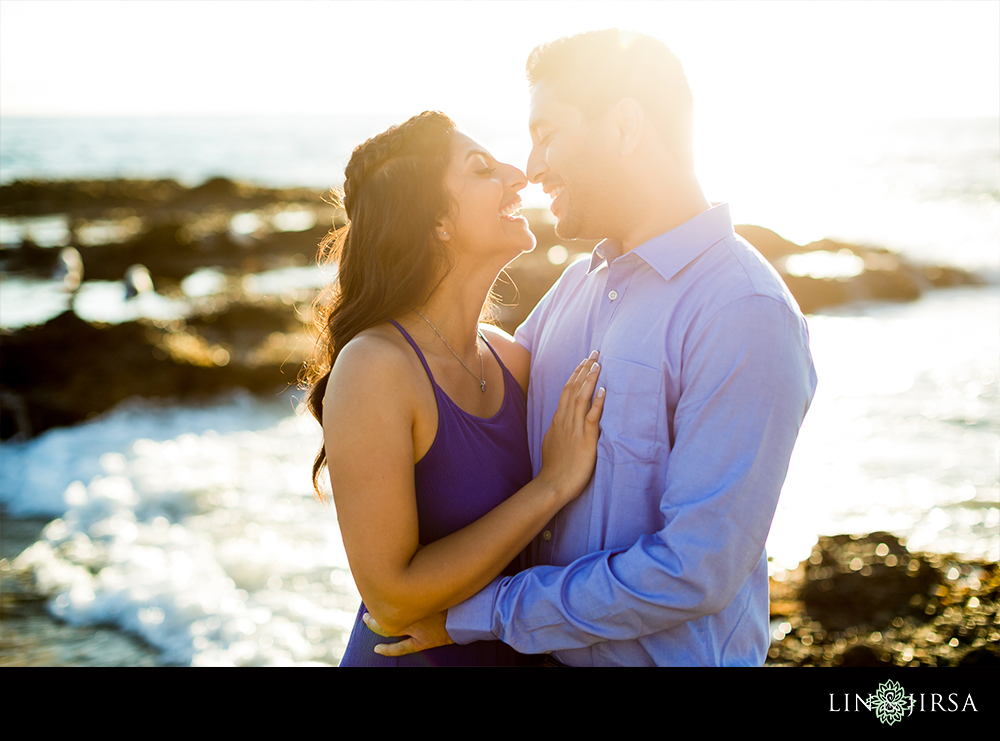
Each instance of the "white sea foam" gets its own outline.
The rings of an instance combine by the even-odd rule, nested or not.
[[[286,399],[265,404],[239,394],[212,407],[159,409],[132,404],[79,427],[49,432],[28,443],[3,444],[3,501],[11,512],[58,515],[43,531],[43,537],[19,557],[18,565],[32,567],[55,615],[74,624],[111,623],[136,634],[163,651],[165,661],[181,664],[272,665],[339,662],[360,601],[349,572],[334,512],[314,499],[308,472],[321,438],[315,421],[295,414]]]
[[[173,663],[227,665],[337,664],[343,651],[360,599],[350,574],[333,509],[314,500],[308,473],[320,440],[319,426],[309,417],[295,414],[287,398],[265,401],[236,393],[208,407],[162,406],[134,401],[83,425],[48,431],[32,441],[0,444],[0,499],[13,515],[44,514],[55,518],[19,562],[33,568],[56,616],[76,624],[111,623],[141,636]],[[903,536],[911,548],[997,559],[1000,554],[1000,392],[1000,340],[994,329],[1000,306],[1000,289],[989,287],[934,291],[915,303],[858,307],[811,318],[812,343],[820,385],[796,447],[767,547],[777,567],[789,567],[806,557],[818,534],[888,530]]]
[[[208,407],[162,406],[133,401],[83,425],[48,431],[31,441],[0,444],[0,502],[14,516],[43,515],[55,518],[20,561],[33,567],[56,615],[78,624],[111,623],[141,635],[175,664],[222,665],[338,663],[360,600],[349,571],[333,509],[314,501],[308,475],[320,438],[318,424],[293,412],[287,398],[266,402],[236,393]],[[888,530],[904,536],[911,548],[997,559],[1000,554],[1000,341],[1000,289],[990,287],[932,291],[914,303],[846,307],[809,318],[820,387],[796,445],[767,546],[776,566],[791,566],[806,557],[818,534]],[[959,264],[996,277],[1000,210],[995,193],[998,156],[995,125],[965,139],[951,135],[969,128],[960,122],[946,122],[912,140],[859,138],[850,147],[831,137],[822,177],[801,174],[801,161],[753,163],[744,157],[738,169],[724,147],[703,162],[713,194],[731,201],[736,220],[764,224],[801,243],[831,235],[895,248],[914,259]],[[255,173],[218,167],[225,125],[190,121],[185,137],[164,129],[159,135],[172,146],[141,146],[143,177],[180,167],[189,185],[219,171],[269,182],[325,184],[338,169],[309,149],[311,170],[296,169],[283,154]],[[69,171],[62,155],[40,163],[56,148],[21,154],[20,170],[5,168],[5,177],[51,172],[94,176],[121,163],[78,162]],[[5,278],[0,309],[5,324],[13,311],[49,310],[67,300],[65,294],[35,289],[33,301],[14,300],[18,286]],[[110,138],[130,122],[45,125],[54,142],[67,133]],[[265,293],[300,279],[301,270],[256,276],[245,288]],[[35,236],[56,244],[64,238],[59,223],[38,222]],[[211,294],[220,277],[209,274],[187,286],[196,296]],[[735,144],[738,155],[771,152],[755,141]],[[11,222],[0,222],[0,241],[18,241]],[[289,141],[286,122],[269,129],[276,140]],[[133,157],[134,150],[111,148],[116,156]],[[258,132],[247,140],[260,151]],[[362,140],[352,133],[342,145]],[[312,133],[326,142],[322,126]]]

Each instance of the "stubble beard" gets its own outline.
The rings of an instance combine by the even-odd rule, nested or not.
[[[610,167],[597,159],[595,155],[590,155],[592,159],[591,166],[573,178],[574,184],[569,190],[569,200],[565,215],[557,220],[554,231],[561,239],[572,240],[598,240],[606,237],[606,214],[604,210],[608,205],[604,197]]]
[[[566,240],[575,240],[579,239],[588,240],[602,238],[591,234],[596,232],[593,216],[586,205],[582,204],[578,207],[571,203],[565,215],[557,220],[554,230],[557,236]]]
[[[573,240],[578,239],[579,227],[574,218],[575,214],[570,213],[562,219],[557,220],[554,230],[556,235],[562,239],[569,240]]]

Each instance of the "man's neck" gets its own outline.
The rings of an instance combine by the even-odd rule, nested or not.
[[[634,206],[630,208],[627,223],[623,224],[618,237],[622,244],[622,255],[657,236],[668,232],[711,208],[693,172],[681,173],[675,172],[645,178],[641,186],[635,188]]]

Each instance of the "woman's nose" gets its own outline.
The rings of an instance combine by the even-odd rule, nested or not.
[[[527,177],[521,170],[514,166],[510,165],[510,173],[506,178],[508,186],[513,188],[515,191],[519,191],[526,187],[528,183]]]

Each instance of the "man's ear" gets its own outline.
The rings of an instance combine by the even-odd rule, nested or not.
[[[623,98],[614,106],[614,118],[618,133],[620,145],[620,153],[623,157],[633,153],[637,147],[642,136],[644,128],[644,110],[639,102],[631,98]]]

